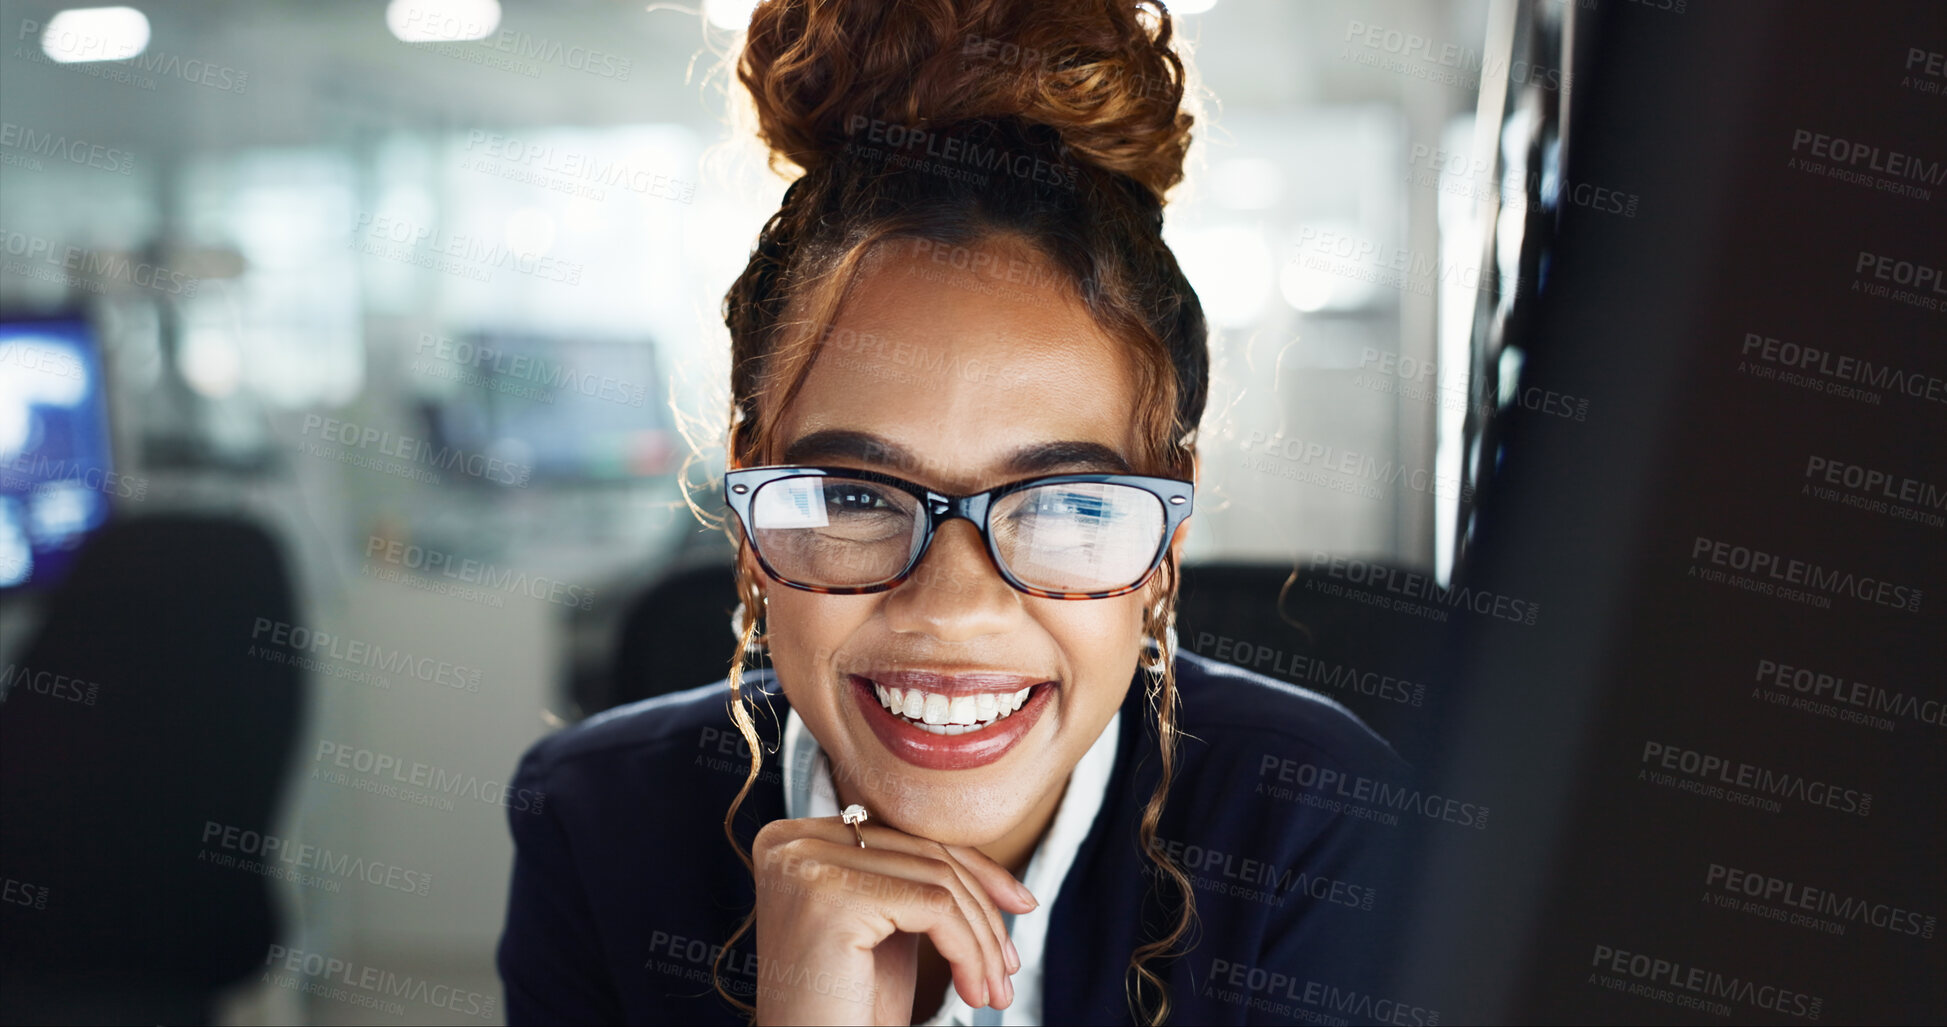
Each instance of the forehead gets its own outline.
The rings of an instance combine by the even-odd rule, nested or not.
[[[789,462],[905,463],[906,476],[937,488],[970,491],[1023,476],[1019,453],[1039,446],[1044,452],[1037,470],[1113,469],[1135,461],[1135,373],[1127,345],[1105,334],[1054,265],[1023,244],[998,240],[964,248],[920,240],[894,240],[870,255],[801,388],[779,422],[776,456]],[[882,440],[906,459],[800,460],[793,443],[853,432]],[[1088,459],[1089,445],[1062,450],[1073,458],[1057,469],[1046,455],[1053,443],[1093,444],[1110,455],[1105,459]]]

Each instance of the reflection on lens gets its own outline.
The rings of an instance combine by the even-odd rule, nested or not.
[[[1130,486],[1104,483],[1064,483],[1038,486],[1003,497],[989,516],[996,547],[1012,574],[1033,587],[1051,591],[1087,593],[1119,590],[1135,583],[1147,571],[1161,543],[1166,518],[1161,500],[1146,490]]]
[[[752,532],[759,553],[778,576],[803,584],[834,588],[859,587],[878,583],[897,575],[908,562],[918,534],[920,513],[917,499],[897,488],[850,478],[809,475],[774,480],[758,487],[751,501]]]

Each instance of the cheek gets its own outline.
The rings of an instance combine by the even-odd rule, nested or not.
[[[788,682],[798,675],[819,675],[829,667],[833,656],[869,617],[871,605],[867,597],[824,596],[779,586],[771,592],[764,625],[773,664]]]
[[[1072,674],[1085,683],[1098,684],[1102,679],[1122,677],[1124,665],[1140,654],[1142,605],[1138,593],[1113,599],[1080,601],[1045,600],[1037,611],[1037,620],[1059,646]]]

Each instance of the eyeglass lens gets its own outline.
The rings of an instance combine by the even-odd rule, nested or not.
[[[1046,591],[1087,593],[1119,590],[1137,582],[1147,571],[1160,544],[1166,517],[1161,499],[1143,488],[1113,483],[1073,482],[1033,486],[999,498],[988,512],[994,546],[1007,570],[1028,586]],[[816,587],[849,588],[877,585],[896,576],[907,566],[925,531],[926,516],[917,497],[889,485],[838,476],[806,475],[773,480],[757,488],[751,503],[752,535],[759,552],[781,578]]]

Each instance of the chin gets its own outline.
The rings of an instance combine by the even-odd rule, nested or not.
[[[997,782],[998,787],[988,788],[972,783],[965,786],[932,786],[886,782],[888,786],[877,789],[862,789],[869,811],[884,824],[913,835],[949,845],[975,847],[986,846],[1001,840],[1025,820],[1038,796],[1014,794],[1021,782]]]

